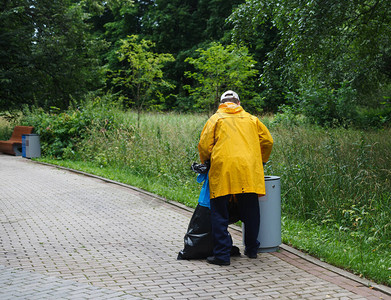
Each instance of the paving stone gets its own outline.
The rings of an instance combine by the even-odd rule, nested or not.
[[[191,213],[151,195],[131,188],[61,169],[36,163],[28,159],[0,154],[0,299],[197,299],[391,299],[389,295],[371,289],[345,278],[326,268],[318,266],[292,253],[283,250],[277,253],[260,253],[256,260],[244,256],[231,259],[231,266],[223,267],[207,264],[205,260],[176,261],[177,254],[183,247],[183,237],[186,232]],[[231,230],[234,242],[243,251],[241,232]]]

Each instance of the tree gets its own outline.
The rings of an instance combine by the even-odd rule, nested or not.
[[[194,79],[197,83],[196,87],[187,86],[187,88],[195,100],[196,106],[202,109],[206,109],[210,112],[218,105],[220,96],[224,89],[230,89],[235,90],[242,95],[245,95],[247,91],[246,84],[256,75],[257,71],[254,67],[255,62],[248,52],[247,47],[237,47],[233,45],[224,46],[215,42],[210,44],[210,47],[205,50],[201,48],[197,50],[199,57],[197,58],[188,57],[185,61],[193,65],[198,72],[185,72],[186,76]]]
[[[115,69],[120,66],[118,65],[117,52],[120,48],[122,39],[126,39],[129,34],[141,34],[145,26],[146,18],[143,16],[148,14],[148,10],[153,4],[153,0],[118,0],[100,1],[86,0],[86,10],[90,12],[90,17],[89,22],[92,24],[94,33],[98,38],[103,40],[109,45],[108,50],[103,53],[102,58],[103,63],[108,65],[110,69]]]
[[[158,105],[165,101],[162,95],[162,90],[175,88],[163,78],[163,68],[166,63],[174,61],[172,54],[160,54],[150,51],[154,44],[153,42],[143,39],[139,40],[137,35],[132,35],[122,41],[122,45],[117,52],[118,61],[122,63],[122,69],[112,72],[109,71],[109,77],[111,77],[114,85],[119,88],[122,95],[122,99],[131,107],[137,108],[138,116],[138,126],[141,112],[148,105],[150,109],[154,105]]]
[[[188,50],[200,45],[200,43],[207,43],[222,39],[229,29],[225,21],[227,17],[231,14],[233,7],[244,2],[242,0],[156,0],[148,11],[147,28],[148,39],[154,41],[160,51],[167,52],[177,55],[179,52]]]
[[[29,62],[32,49],[31,38],[34,33],[34,28],[28,13],[25,1],[14,1],[11,3],[8,1],[2,1],[0,12],[0,109],[6,109],[14,107],[20,104],[24,100],[31,104],[32,101],[30,92],[32,88],[29,78],[30,66]]]
[[[156,48],[160,52],[173,54],[175,58],[175,63],[171,63],[167,69],[166,76],[176,83],[177,87],[175,91],[176,97],[170,97],[170,106],[185,110],[193,110],[188,92],[182,88],[185,85],[193,84],[192,80],[184,76],[184,72],[189,70],[189,65],[183,61],[188,57],[196,55],[196,49],[207,46],[210,42],[214,41],[229,42],[229,35],[230,26],[226,24],[225,20],[231,13],[234,6],[244,2],[243,0],[155,0],[153,5],[149,7],[148,12],[143,18],[144,31],[142,33],[148,39],[156,43]]]
[[[156,53],[171,53],[175,58],[175,62],[169,63],[165,71],[165,77],[176,84],[177,88],[165,101],[170,108],[189,109],[188,95],[183,89],[183,85],[192,83],[190,79],[184,77],[184,73],[190,66],[183,61],[188,57],[195,55],[195,50],[215,40],[222,40],[229,43],[229,34],[230,25],[226,24],[225,20],[230,14],[233,7],[243,2],[244,0],[138,0],[131,1],[127,0],[111,0],[107,1],[95,0],[84,0],[85,4],[89,11],[95,12],[90,19],[96,35],[107,42],[110,46],[108,51],[102,55],[103,61],[111,71],[122,69],[116,54],[121,45],[121,40],[132,34],[137,34],[141,38],[152,41],[156,44]],[[113,88],[108,80],[106,89]]]
[[[88,91],[97,88],[102,82],[99,77],[98,60],[96,56],[97,50],[101,45],[100,41],[93,40],[89,32],[89,28],[85,21],[85,15],[81,6],[77,1],[67,0],[58,0],[54,1],[44,0],[37,1],[31,0],[22,0],[18,1],[4,1],[0,13],[0,34],[1,38],[0,49],[0,106],[7,108],[24,104],[35,105],[44,107],[55,106],[66,109],[72,100],[80,98]]]
[[[278,31],[278,40],[268,54],[264,63],[262,78],[263,86],[272,92],[279,89],[281,97],[288,99],[287,95],[294,93],[299,100],[307,98],[306,93],[313,90],[326,91],[346,89],[356,92],[355,105],[378,105],[382,99],[381,93],[390,84],[391,54],[390,40],[391,36],[391,2],[384,0],[369,0],[347,1],[331,0],[323,1],[279,0],[269,0],[263,1],[247,0],[245,4],[241,5],[230,18],[234,25],[234,35],[239,39],[251,36],[251,32],[260,25],[269,23]]]

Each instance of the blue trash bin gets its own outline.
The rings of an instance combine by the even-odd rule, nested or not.
[[[40,157],[41,155],[40,142],[40,138],[38,134],[24,134],[26,135],[22,135],[22,156],[26,158],[33,158]]]

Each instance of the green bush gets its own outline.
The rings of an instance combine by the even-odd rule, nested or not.
[[[296,110],[291,106],[285,105],[281,105],[279,108],[279,112],[275,114],[275,115],[273,119],[273,126],[276,125],[287,127],[295,127],[299,125],[299,124],[303,124],[303,120],[301,119],[300,118]]]
[[[19,121],[21,117],[21,115],[20,111],[2,111],[4,112],[0,112],[0,140],[7,140],[11,137],[13,130],[14,126],[19,125]]]
[[[298,103],[301,110],[311,123],[321,125],[321,126],[332,127],[342,126],[347,127],[353,124],[357,121],[357,114],[355,102],[356,96],[355,90],[345,83],[338,89],[333,89],[331,90],[327,88],[316,86],[312,86],[301,90]]]
[[[75,152],[77,143],[86,138],[91,128],[97,128],[102,131],[110,130],[113,125],[116,106],[108,97],[102,98],[98,97],[93,99],[88,99],[84,104],[84,108],[71,108],[66,111],[61,112],[58,108],[52,107],[50,112],[46,112],[40,108],[24,109],[24,113],[22,121],[25,125],[34,126],[36,133],[40,135],[42,153],[46,156],[54,157],[59,159],[63,158],[64,154],[67,156]]]
[[[9,122],[4,119],[0,116],[0,140],[8,140],[10,137],[12,133],[12,128],[9,123]]]
[[[367,128],[383,128],[391,125],[391,105],[390,105],[378,108],[363,108],[359,111],[359,115],[358,119],[357,126],[364,129]]]

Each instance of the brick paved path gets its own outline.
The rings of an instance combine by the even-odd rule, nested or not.
[[[65,170],[39,164],[24,158],[0,154],[0,299],[200,299],[391,299],[388,294],[366,287],[363,283],[339,275],[329,268],[313,264],[290,251],[282,250],[278,253],[261,253],[255,261],[244,256],[232,259],[229,267],[223,267],[207,264],[204,260],[188,261],[176,261],[177,252],[183,248],[183,238],[192,213],[139,191]],[[235,244],[242,249],[240,233],[231,229]]]

